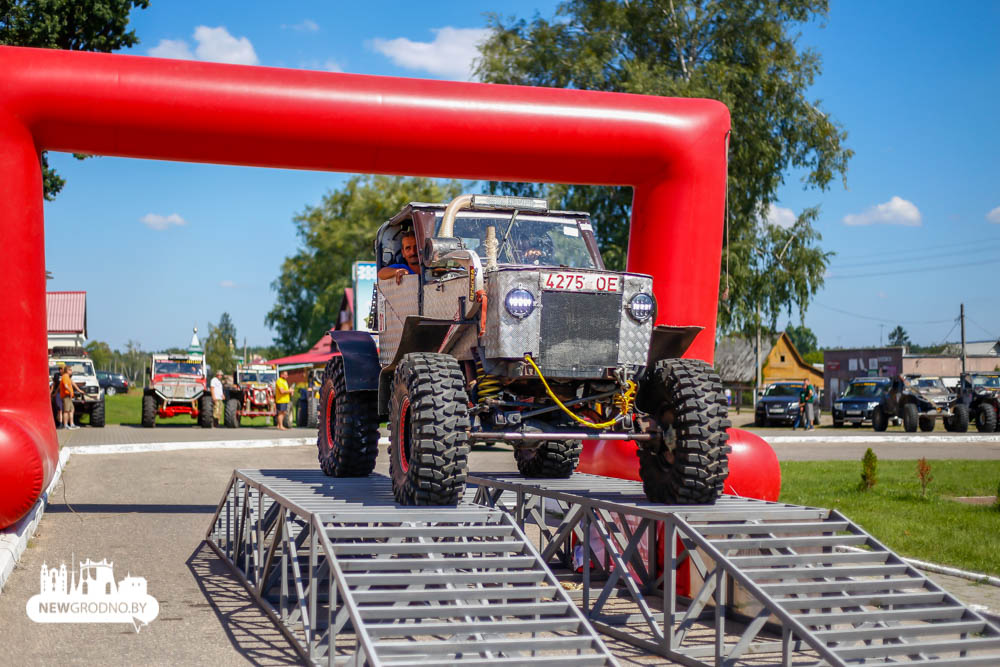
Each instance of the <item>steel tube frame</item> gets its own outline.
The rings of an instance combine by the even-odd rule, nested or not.
[[[0,316],[0,385],[19,389],[3,395],[0,414],[0,527],[23,517],[51,479],[59,453],[47,390],[44,239],[40,150],[140,158],[365,173],[400,174],[473,179],[633,186],[633,203],[627,269],[652,275],[659,324],[704,326],[686,355],[711,362],[713,357],[725,201],[728,110],[718,101],[286,70],[108,54],[0,47],[0,198],[6,203],[0,215],[0,256],[8,298]]]

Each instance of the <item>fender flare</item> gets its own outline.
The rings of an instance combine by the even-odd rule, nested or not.
[[[370,333],[362,331],[344,330],[331,330],[331,351],[339,352],[343,360],[344,366],[346,388],[348,392],[363,391],[374,391],[378,389],[381,367],[379,363],[378,352],[373,338]]]

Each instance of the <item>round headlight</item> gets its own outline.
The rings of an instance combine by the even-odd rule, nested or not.
[[[513,316],[519,318],[527,317],[534,310],[535,301],[533,295],[527,290],[520,288],[515,288],[507,293],[505,300],[505,306],[508,312]]]
[[[648,294],[640,292],[633,296],[628,305],[628,310],[630,315],[639,322],[643,322],[650,318],[653,312],[654,302],[652,296]]]

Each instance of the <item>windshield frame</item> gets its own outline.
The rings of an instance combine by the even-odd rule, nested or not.
[[[798,399],[802,389],[801,384],[785,383],[773,384],[765,390],[763,397],[774,398],[794,398]],[[790,391],[792,393],[785,393]]]
[[[168,359],[153,360],[152,371],[152,376],[163,375],[184,375],[195,376],[201,378],[205,378],[205,371],[204,362]],[[198,372],[191,372],[180,369],[180,363],[189,366],[195,366]],[[176,369],[167,370],[162,367],[166,365],[177,365]]]
[[[841,398],[850,399],[876,399],[881,397],[886,391],[889,383],[868,381],[859,381],[850,383]],[[852,393],[855,388],[863,388],[872,387],[872,393],[868,394],[859,392],[857,393]]]
[[[497,220],[495,227],[498,246],[498,265],[511,267],[518,266],[561,267],[586,270],[591,269],[604,270],[604,265],[593,236],[592,227],[586,214],[562,214],[558,215],[519,211],[487,211],[465,210],[458,213],[455,222],[455,237],[461,239],[465,248],[476,253],[482,261],[486,261],[485,246],[486,225],[481,225],[482,236],[463,236],[456,231],[471,220]],[[519,255],[525,247],[546,245],[543,235],[547,235],[550,257],[537,259],[533,262]],[[552,228],[534,236],[525,232],[524,225],[537,225],[550,224]],[[443,211],[435,211],[434,226],[436,236],[438,235],[443,217]],[[577,257],[558,256],[563,238],[571,245],[563,247],[564,252],[571,252]],[[557,236],[556,225],[561,229],[562,235]],[[511,238],[504,242],[509,228]],[[585,256],[587,262],[576,261]],[[558,259],[569,263],[553,263]],[[567,240],[577,238],[578,242]],[[506,224],[513,220],[513,225]]]

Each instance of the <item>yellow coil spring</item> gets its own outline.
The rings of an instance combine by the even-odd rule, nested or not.
[[[477,403],[481,404],[487,399],[497,394],[501,391],[501,386],[499,380],[494,376],[485,374],[481,361],[476,361],[477,380],[476,385]]]
[[[553,392],[536,364],[530,355],[526,354],[524,358],[533,368],[542,382],[549,396],[563,411],[577,422],[590,428],[599,429],[609,428],[618,422],[620,418],[630,411],[637,391],[637,386],[635,382],[629,380],[625,389],[614,397],[613,401],[619,412],[618,416],[605,422],[595,423],[578,416],[567,408]]]

